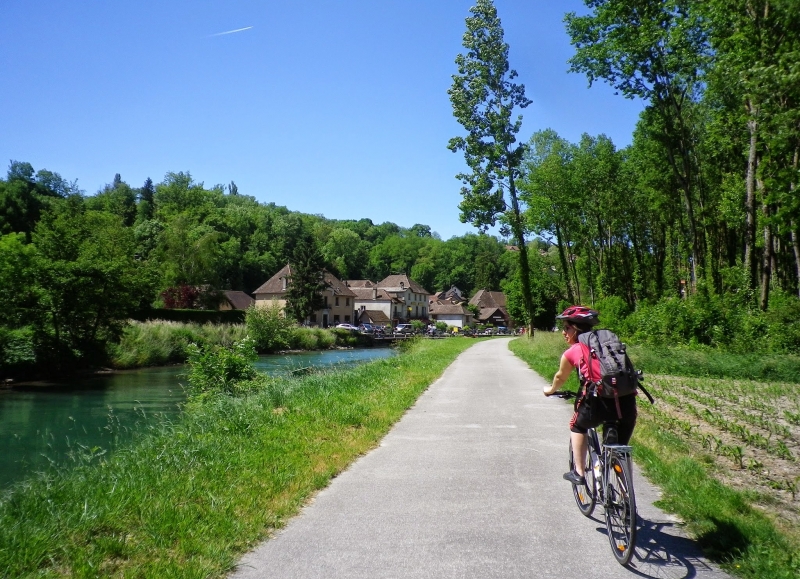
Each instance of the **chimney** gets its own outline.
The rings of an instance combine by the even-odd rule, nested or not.
[[[373,287],[372,290],[372,298],[373,300],[377,300],[377,287]]]

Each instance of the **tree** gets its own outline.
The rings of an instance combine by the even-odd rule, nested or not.
[[[117,340],[130,315],[151,302],[154,296],[148,265],[135,259],[135,242],[130,228],[125,228],[119,217],[101,211],[87,211],[80,197],[72,196],[43,216],[33,233],[34,257],[34,290],[38,301],[35,324],[43,355],[52,358],[39,360],[41,364],[52,364],[51,368],[57,370],[75,362],[81,365],[103,362],[107,342]]]
[[[139,202],[137,206],[137,218],[139,222],[147,221],[153,218],[154,210],[154,206],[155,188],[151,179],[148,177],[143,185],[139,190],[138,194]]]
[[[469,222],[483,231],[500,221],[504,230],[512,233],[519,248],[519,260],[523,300],[531,324],[534,308],[531,295],[524,221],[515,183],[520,178],[520,167],[525,149],[524,144],[515,145],[517,134],[521,126],[521,115],[512,121],[515,108],[526,108],[532,102],[525,97],[524,85],[513,83],[518,73],[509,67],[508,56],[509,47],[504,41],[503,29],[495,7],[491,0],[478,0],[466,21],[467,29],[463,38],[463,45],[467,50],[466,54],[459,54],[456,59],[459,74],[453,75],[453,86],[448,90],[455,117],[468,133],[466,137],[456,137],[450,140],[448,147],[452,152],[463,151],[470,172],[457,175],[463,184],[461,191],[464,198],[460,205],[462,222]]]
[[[294,248],[290,269],[291,275],[287,289],[287,311],[297,322],[301,323],[308,319],[312,313],[323,307],[324,301],[322,293],[327,287],[324,278],[324,261],[313,237],[310,232],[304,231]]]
[[[660,117],[662,131],[659,136],[663,142],[669,163],[678,181],[685,208],[691,244],[691,269],[694,282],[699,278],[705,258],[705,238],[702,220],[697,208],[702,206],[697,181],[697,160],[694,154],[696,137],[691,120],[692,108],[702,89],[702,74],[708,65],[710,49],[703,20],[697,12],[691,9],[694,0],[583,0],[594,11],[582,17],[570,12],[565,19],[572,44],[576,47],[576,54],[570,59],[571,71],[586,73],[590,83],[597,79],[604,79],[627,98],[639,98],[649,101],[652,111]]]
[[[321,250],[325,261],[334,268],[339,276],[343,279],[349,279],[360,278],[366,266],[368,257],[365,245],[356,233],[349,229],[343,228],[337,228],[332,230]]]

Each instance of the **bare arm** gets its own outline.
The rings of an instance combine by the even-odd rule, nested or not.
[[[567,359],[565,355],[561,356],[559,369],[553,379],[552,385],[549,388],[544,386],[543,391],[545,396],[551,395],[558,391],[565,383],[573,369],[572,364]]]

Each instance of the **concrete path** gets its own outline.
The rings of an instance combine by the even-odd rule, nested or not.
[[[591,579],[626,577],[707,578],[728,577],[703,559],[694,543],[683,536],[674,518],[651,506],[659,493],[637,471],[634,476],[641,524],[637,552],[629,569],[620,566],[611,553],[600,508],[591,519],[581,515],[574,502],[570,485],[560,477],[566,469],[570,405],[559,399],[547,399],[541,395],[543,380],[507,349],[508,340],[496,339],[476,344],[460,356],[424,394],[375,450],[360,459],[315,497],[282,531],[244,557],[231,577],[238,579],[287,578],[364,578],[514,578],[547,577]]]

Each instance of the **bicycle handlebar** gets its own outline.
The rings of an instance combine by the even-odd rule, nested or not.
[[[549,395],[549,397],[556,397],[564,399],[572,399],[576,397],[578,395],[574,392],[568,391],[559,391]]]

